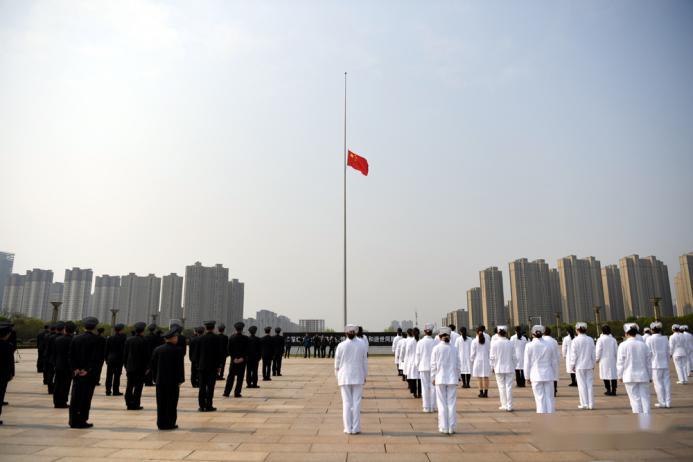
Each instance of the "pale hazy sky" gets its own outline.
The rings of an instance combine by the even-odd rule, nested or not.
[[[372,172],[368,178],[350,170],[350,319],[376,331],[419,310],[419,322],[436,321],[446,312],[466,305],[465,290],[479,284],[478,270],[498,265],[507,281],[508,262],[519,257],[544,258],[554,267],[559,256],[596,256],[605,266],[628,254],[656,255],[668,264],[671,281],[678,270],[677,256],[693,249],[693,3],[689,1],[373,2],[360,1],[202,2],[0,0],[0,250],[16,252],[15,272],[36,267],[54,269],[58,281],[69,266],[91,267],[98,274],[184,273],[185,265],[222,263],[246,283],[245,316],[264,308],[298,318],[326,318],[328,326],[341,327],[343,72],[349,71],[349,147],[369,160]]]

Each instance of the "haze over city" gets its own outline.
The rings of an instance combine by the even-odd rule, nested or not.
[[[186,265],[223,263],[232,277],[245,281],[245,317],[265,308],[295,319],[324,318],[328,327],[342,327],[342,261],[343,75],[348,72],[348,147],[370,161],[369,177],[349,170],[349,320],[379,331],[395,318],[438,322],[444,313],[466,306],[466,290],[479,284],[479,270],[492,266],[502,269],[508,299],[507,263],[521,257],[544,259],[554,268],[558,258],[596,256],[604,267],[629,254],[655,255],[667,265],[672,285],[679,255],[692,251],[693,93],[693,5],[689,2],[438,2],[428,5],[405,2],[194,2],[0,2],[0,250],[15,253],[14,272],[37,268],[52,269],[60,281],[65,267],[93,268],[95,274],[183,274]]]

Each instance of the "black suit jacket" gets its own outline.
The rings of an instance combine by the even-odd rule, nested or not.
[[[87,371],[88,375],[97,380],[96,375],[101,368],[103,363],[103,352],[100,348],[100,341],[97,335],[89,331],[75,336],[70,344],[69,353],[69,359],[70,369],[74,371],[79,369]]]
[[[124,354],[124,364],[128,374],[145,374],[150,360],[149,348],[143,336],[136,335],[128,338],[125,343]]]
[[[198,370],[209,371],[215,370],[220,367],[221,361],[222,359],[218,336],[212,332],[207,332],[199,337],[197,344],[197,360]]]
[[[53,354],[53,363],[56,371],[69,371],[70,369],[69,352],[73,337],[72,335],[60,335],[54,339]]]
[[[105,358],[108,363],[123,363],[124,351],[125,343],[127,338],[125,334],[119,333],[108,337],[106,343],[106,349]]]
[[[185,382],[184,373],[184,366],[182,350],[175,345],[165,343],[155,348],[153,352],[150,364],[150,368],[152,372],[152,378],[157,385],[177,385]]]

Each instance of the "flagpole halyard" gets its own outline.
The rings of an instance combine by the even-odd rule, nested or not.
[[[343,221],[344,228],[343,241],[343,321],[343,325],[347,325],[347,176],[346,178],[348,160],[347,159],[346,128],[347,130],[347,71],[344,74],[344,163],[343,167],[344,171],[343,186]]]

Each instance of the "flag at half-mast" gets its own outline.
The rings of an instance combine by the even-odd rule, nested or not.
[[[369,171],[369,167],[367,159],[356,154],[350,150],[348,152],[348,158],[347,165],[361,172],[365,176],[367,176]]]

